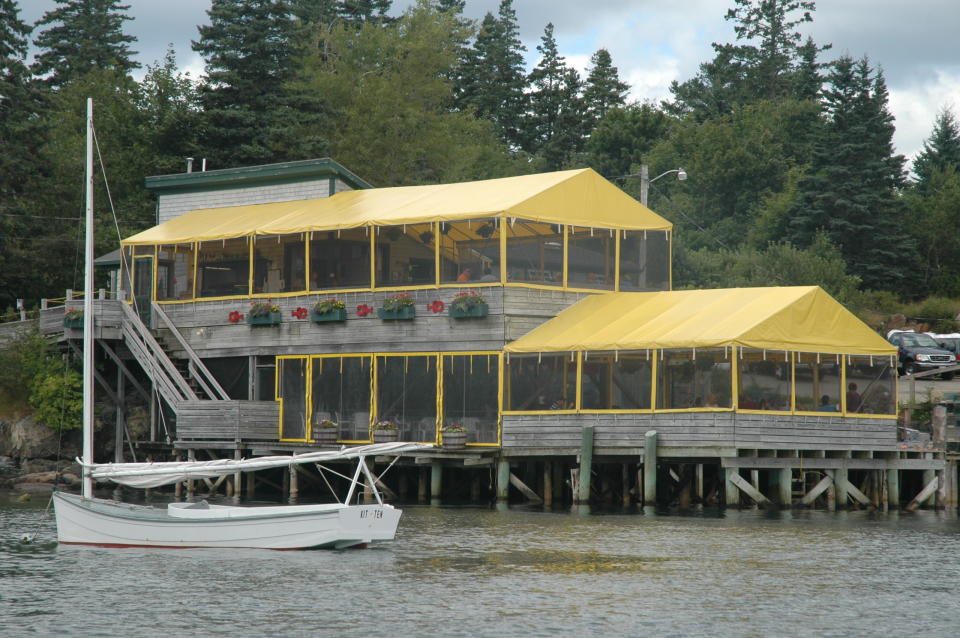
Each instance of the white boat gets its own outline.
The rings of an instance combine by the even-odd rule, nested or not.
[[[384,503],[376,485],[380,477],[374,477],[366,462],[366,456],[395,455],[432,446],[418,443],[386,443],[295,455],[201,462],[93,464],[93,364],[93,310],[92,101],[87,99],[86,248],[83,347],[83,476],[81,496],[54,491],[53,500],[59,543],[120,547],[218,548],[265,548],[274,549],[343,548],[394,539],[402,511]],[[164,508],[129,504],[93,497],[94,479],[106,479],[133,487],[155,487],[185,480],[209,478],[262,469],[340,460],[356,460],[357,465],[346,497],[342,502],[314,505],[242,506],[211,505],[207,503],[170,503]],[[361,485],[374,494],[376,504],[351,504]]]
[[[275,467],[343,460],[356,460],[357,466],[344,502],[310,505],[250,506],[211,505],[204,501],[193,503],[174,502],[162,507],[135,505],[59,492],[53,494],[59,542],[112,547],[146,547],[191,548],[203,547],[284,549],[343,548],[394,539],[402,511],[384,502],[375,484],[380,480],[371,473],[365,459],[369,456],[389,456],[431,447],[420,443],[385,443],[296,455],[202,462],[83,464],[84,472],[94,479],[107,479],[132,487],[155,487],[184,480],[208,478]],[[362,484],[368,487],[376,499],[376,504],[350,504]]]

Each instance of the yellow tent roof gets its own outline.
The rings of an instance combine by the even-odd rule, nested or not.
[[[738,346],[775,350],[874,355],[896,355],[896,349],[817,286],[673,291],[645,293],[609,293],[587,297],[505,348],[507,352],[589,351]]]
[[[327,198],[195,210],[123,240],[124,245],[165,244],[224,239],[256,235],[275,235],[320,230],[345,229],[376,225],[392,225],[502,217],[602,228],[637,230],[671,230],[672,224],[638,202],[591,169],[573,170],[463,183],[344,191]]]

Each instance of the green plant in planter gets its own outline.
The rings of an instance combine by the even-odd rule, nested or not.
[[[451,308],[460,311],[469,311],[482,305],[486,304],[485,298],[479,294],[473,291],[468,291],[459,293],[455,296],[451,303]]]
[[[314,425],[315,428],[333,429],[339,427],[338,423],[329,419],[325,419]]]
[[[389,312],[398,312],[404,308],[414,306],[414,302],[411,296],[405,293],[402,293],[390,296],[385,299],[383,305],[383,309]]]
[[[83,308],[78,308],[72,307],[67,309],[65,313],[65,319],[73,321],[78,320],[83,318]]]
[[[397,431],[398,429],[397,425],[393,421],[387,420],[379,420],[374,426],[374,430],[378,430]]]
[[[341,310],[345,308],[345,303],[335,298],[328,298],[330,299],[321,300],[316,302],[313,307],[314,314],[327,314],[337,310]]]
[[[273,313],[280,313],[280,306],[269,299],[265,301],[256,301],[251,304],[248,314],[249,317],[256,318],[263,318],[268,317]]]
[[[456,423],[452,423],[446,425],[441,431],[446,434],[451,433],[466,433],[466,428],[460,424]]]

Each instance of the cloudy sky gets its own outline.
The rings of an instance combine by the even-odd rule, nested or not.
[[[599,48],[608,48],[623,78],[631,84],[633,99],[654,101],[669,97],[670,81],[692,78],[701,62],[712,58],[711,42],[733,42],[733,25],[723,18],[733,0],[591,0],[514,0],[529,65],[536,64],[536,48],[547,22],[553,22],[560,51],[570,63],[582,70],[588,65],[590,55]],[[820,44],[833,43],[828,58],[848,53],[854,57],[868,56],[873,64],[883,68],[891,94],[890,105],[897,124],[896,144],[899,152],[912,157],[922,146],[923,139],[929,136],[936,113],[945,106],[953,107],[960,117],[960,48],[956,45],[960,26],[960,3],[953,0],[819,0],[813,23],[803,30]],[[180,66],[196,77],[203,73],[202,60],[190,49],[190,41],[197,37],[196,24],[206,23],[209,0],[124,0],[130,5],[127,32],[137,38],[138,60],[144,65],[161,59],[168,44],[173,44]],[[21,17],[31,24],[56,5],[54,0],[20,0]],[[467,16],[480,19],[487,11],[496,12],[500,0],[467,0]],[[394,0],[395,13],[403,10],[413,0]]]

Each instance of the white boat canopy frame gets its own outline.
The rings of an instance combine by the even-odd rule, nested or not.
[[[87,464],[81,463],[93,479],[106,479],[125,486],[137,488],[152,488],[188,480],[218,477],[237,473],[302,464],[361,459],[370,456],[397,456],[408,453],[433,449],[431,444],[395,442],[374,444],[285,456],[272,456],[244,459],[221,459],[203,462],[195,461],[173,462]]]

